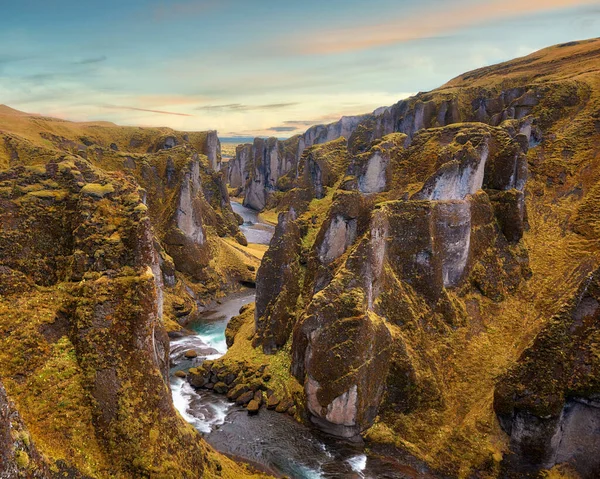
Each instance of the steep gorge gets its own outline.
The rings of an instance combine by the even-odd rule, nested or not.
[[[98,145],[74,153],[64,139],[49,147],[41,142],[48,155],[11,158],[11,167],[0,172],[0,345],[2,451],[0,471],[14,477],[254,477],[252,473],[214,452],[174,409],[169,386],[169,332],[176,331],[217,295],[236,288],[240,281],[251,281],[259,259],[244,252],[245,239],[240,231],[221,177],[211,168],[209,159],[190,142],[178,146],[169,141],[149,137],[150,153],[121,152],[118,146]],[[57,128],[65,135],[77,135],[83,126],[5,111],[4,123],[12,142],[30,146],[30,141],[17,133],[31,135],[32,125],[45,124],[38,138],[43,139],[47,129]],[[97,127],[110,139],[124,132],[117,127]]]
[[[124,128],[104,123],[77,124],[0,108],[0,227],[0,470],[24,477],[262,477],[213,451],[175,411],[169,389],[169,332],[174,338],[212,302],[242,285],[256,285],[256,304],[243,307],[226,328],[228,354],[190,369],[186,379],[196,388],[208,388],[255,409],[266,406],[336,437],[360,440],[393,456],[412,455],[441,477],[536,477],[548,470],[559,477],[597,477],[600,371],[598,348],[598,185],[600,181],[600,39],[555,46],[517,60],[468,73],[431,92],[422,93],[376,112],[313,128],[291,140],[261,139],[238,147],[235,158],[222,169],[217,132],[188,133],[165,129]],[[242,197],[245,205],[279,218],[268,251],[249,247],[230,204],[229,192]]]
[[[344,136],[336,123],[320,130],[333,132],[331,139],[281,155],[282,144],[272,139],[239,148],[233,169],[245,163],[246,176],[229,183],[256,209],[265,207],[280,214],[275,237],[258,272],[254,346],[275,357],[289,357],[292,374],[304,392],[296,403],[316,427],[339,436],[363,435],[368,441],[406,448],[450,476],[534,473],[561,464],[585,478],[598,475],[596,409],[599,373],[595,335],[597,312],[594,285],[598,258],[595,209],[600,131],[599,40],[555,46],[521,59],[468,73],[429,93],[423,93],[353,122]],[[305,144],[302,136],[287,140],[286,145]]]

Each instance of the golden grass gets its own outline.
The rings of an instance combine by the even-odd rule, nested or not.
[[[9,297],[0,297],[0,354],[0,367],[7,392],[16,405],[27,426],[33,441],[42,452],[53,462],[60,459],[66,460],[84,473],[96,477],[96,473],[109,472],[110,466],[96,438],[90,407],[82,382],[83,375],[78,364],[73,346],[65,335],[53,345],[45,341],[39,329],[53,322],[57,311],[64,298],[60,285],[55,291],[41,290]]]

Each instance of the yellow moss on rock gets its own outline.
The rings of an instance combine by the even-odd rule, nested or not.
[[[113,193],[115,191],[113,185],[109,183],[107,184],[97,184],[91,183],[84,186],[81,191],[85,195],[92,196],[98,198],[102,198],[109,194]]]

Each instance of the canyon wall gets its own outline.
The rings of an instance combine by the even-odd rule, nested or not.
[[[450,477],[474,472],[487,477],[527,473],[560,467],[589,478],[598,475],[597,406],[599,371],[595,361],[596,269],[599,263],[597,217],[594,207],[600,178],[600,125],[599,40],[554,47],[515,61],[468,73],[429,93],[422,93],[360,120],[347,137],[306,148],[282,189],[265,195],[265,205],[280,214],[275,237],[258,273],[254,345],[268,355],[289,357],[291,372],[303,389],[303,417],[325,432],[344,437],[362,435],[368,440],[408,449]]]
[[[45,167],[16,167],[0,173],[1,195],[0,282],[2,293],[2,354],[0,360],[4,385],[28,425],[34,442],[54,462],[64,460],[83,474],[138,476],[153,472],[180,476],[203,470],[207,451],[176,412],[172,404],[168,382],[169,343],[163,320],[163,284],[159,258],[147,208],[141,200],[137,184],[94,168],[82,159],[49,162]]]
[[[13,148],[7,160],[11,167],[0,170],[0,477],[255,477],[246,470],[214,452],[174,409],[169,383],[169,334],[194,317],[221,292],[236,288],[240,281],[254,282],[248,258],[240,249],[247,241],[238,228],[239,218],[233,213],[219,167],[219,143],[215,133],[181,133],[166,129],[121,128],[108,124],[81,124],[7,111],[0,108],[0,137]]]
[[[287,190],[298,175],[298,170],[300,159],[305,150],[313,145],[325,143],[343,137],[348,138],[366,116],[349,116],[331,124],[313,126],[302,135],[296,136],[286,140],[256,138],[253,144],[246,144],[238,146],[236,150],[236,156],[229,162],[228,183],[231,188],[237,189],[238,193],[244,197],[243,205],[256,210],[261,210],[266,207],[273,192]]]

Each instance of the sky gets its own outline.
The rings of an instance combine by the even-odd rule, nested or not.
[[[166,126],[185,131],[216,129],[221,136],[292,136],[315,124],[336,121],[340,116],[372,112],[377,107],[390,105],[416,92],[432,90],[465,71],[522,56],[549,45],[600,36],[600,0],[180,0],[0,0],[0,102],[19,110],[78,121],[107,120],[123,125]]]

